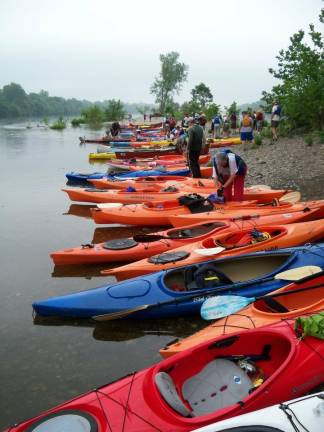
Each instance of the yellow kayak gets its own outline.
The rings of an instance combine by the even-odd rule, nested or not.
[[[99,159],[99,160],[106,159],[114,159],[116,157],[115,153],[111,153],[104,152],[100,153],[89,153],[89,158],[90,160],[94,160]]]

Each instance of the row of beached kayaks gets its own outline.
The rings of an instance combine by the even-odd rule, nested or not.
[[[55,265],[87,265],[101,263],[117,263],[117,267],[102,271],[103,275],[115,276],[118,281],[88,290],[33,302],[33,309],[38,316],[96,320],[101,322],[119,319],[151,319],[199,314],[211,324],[186,339],[173,341],[160,350],[163,361],[87,393],[9,429],[16,432],[105,432],[192,431],[271,432],[322,431],[324,422],[324,242],[324,200],[299,202],[300,194],[287,190],[276,190],[260,185],[245,190],[245,201],[238,203],[213,202],[213,185],[209,180],[158,176],[148,176],[141,178],[106,176],[95,178],[83,175],[92,187],[64,189],[72,200],[95,203],[91,215],[96,223],[148,226],[169,225],[174,227],[157,232],[65,249],[50,254]],[[129,170],[126,174],[141,172]]]

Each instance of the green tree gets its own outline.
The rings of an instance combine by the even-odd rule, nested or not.
[[[220,105],[219,105],[215,103],[210,103],[206,109],[205,110],[205,114],[208,120],[212,120],[212,119],[215,115],[220,113]]]
[[[84,119],[85,123],[92,125],[98,125],[102,123],[105,119],[105,115],[101,108],[96,105],[93,106],[83,110],[82,112],[82,116]]]
[[[208,105],[213,101],[213,96],[209,88],[205,84],[201,82],[201,83],[197,85],[191,90],[192,100],[194,102],[200,107],[200,111],[205,110]]]
[[[300,30],[290,38],[290,46],[285,50],[280,50],[278,57],[277,55],[278,64],[276,69],[269,69],[269,72],[281,82],[272,88],[271,92],[263,92],[263,99],[266,104],[266,110],[270,109],[272,102],[277,98],[282,105],[289,124],[293,128],[302,127],[306,129],[323,129],[324,125],[324,63],[323,38],[320,32],[315,31],[314,25],[309,25],[309,44],[305,39],[305,32]],[[324,13],[322,9],[320,20],[324,21]]]
[[[118,100],[113,99],[108,101],[108,104],[104,112],[106,121],[116,121],[124,119],[126,115],[126,111],[125,111],[123,103],[119,100]]]
[[[227,115],[235,114],[237,115],[239,110],[238,109],[237,104],[234,100],[229,107],[224,107],[226,112],[229,114]]]
[[[183,63],[179,62],[179,53],[173,51],[169,53],[160,55],[161,69],[159,76],[155,78],[155,80],[150,89],[151,93],[155,95],[155,99],[159,106],[160,112],[164,114],[166,111],[166,106],[173,103],[173,95],[180,92],[183,83],[187,80],[188,70],[188,66]]]

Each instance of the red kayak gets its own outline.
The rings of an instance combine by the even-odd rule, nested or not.
[[[115,151],[116,158],[119,159],[141,158],[151,158],[156,156],[173,155],[179,154],[179,153],[176,147],[172,146],[169,146],[171,147],[160,149],[154,149],[150,150],[140,149],[134,149],[126,151]]]
[[[294,322],[286,320],[275,324],[246,331],[223,335],[177,354],[141,371],[132,373],[118,380],[76,398],[29,420],[14,426],[6,431],[15,432],[46,432],[51,431],[86,432],[180,432],[189,431],[224,419],[243,414],[304,395],[313,390],[324,382],[324,341],[308,335],[301,340],[295,333]]]

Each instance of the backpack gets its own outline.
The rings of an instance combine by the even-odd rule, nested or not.
[[[245,127],[251,126],[251,118],[247,115],[246,115],[243,117],[242,124]]]
[[[274,110],[273,114],[276,115],[280,116],[281,114],[281,107],[280,105],[276,105],[275,112]]]
[[[219,116],[215,116],[213,120],[213,124],[215,125],[219,125],[220,123],[220,117]]]

